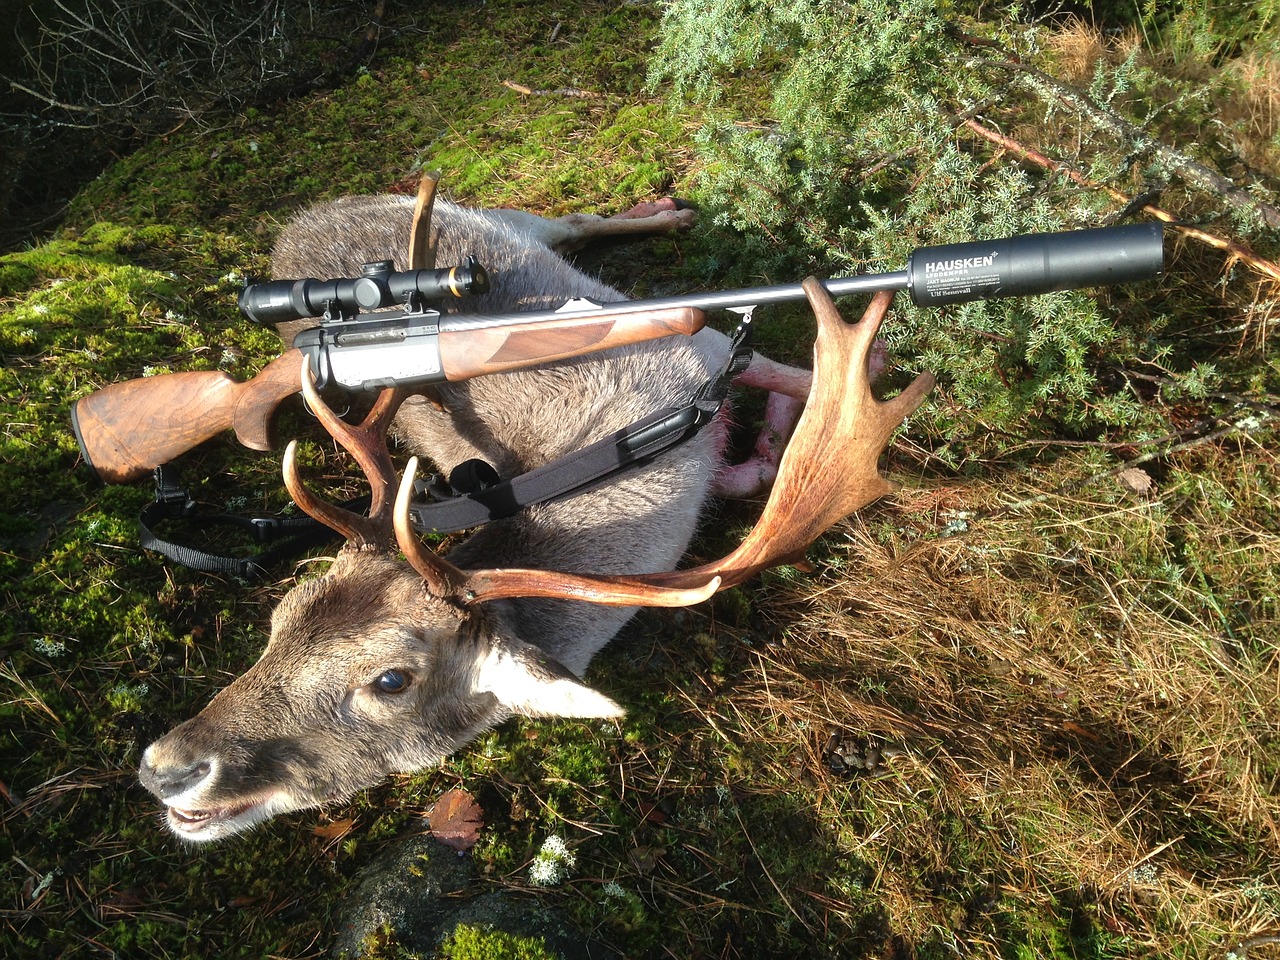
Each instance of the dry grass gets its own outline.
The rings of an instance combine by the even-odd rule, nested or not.
[[[1061,27],[1046,36],[1046,45],[1058,67],[1060,79],[1077,86],[1087,86],[1094,75],[1100,60],[1112,64],[1121,62],[1136,54],[1140,56],[1144,44],[1141,33],[1133,28],[1118,34],[1106,35],[1095,25],[1074,17],[1068,19]]]
[[[1273,172],[1280,168],[1280,150],[1276,141],[1280,130],[1280,63],[1265,53],[1253,49],[1219,64],[1214,58],[1177,55],[1167,47],[1153,47],[1139,29],[1133,27],[1117,33],[1104,33],[1100,28],[1079,18],[1069,18],[1061,28],[1046,36],[1046,47],[1053,61],[1055,74],[1068,83],[1086,90],[1101,67],[1114,68],[1131,59],[1136,67],[1154,71],[1166,77],[1204,87],[1225,82],[1231,91],[1213,100],[1214,128],[1231,132],[1231,142],[1239,149],[1239,159],[1250,169]]]
[[[804,784],[821,830],[848,855],[874,865],[872,886],[894,931],[917,944],[947,930],[961,952],[995,956],[1007,947],[997,917],[1011,912],[1032,915],[1071,903],[1136,955],[1210,956],[1280,929],[1280,763],[1280,623],[1276,603],[1280,548],[1268,493],[1257,486],[1275,455],[1221,451],[1184,460],[1149,499],[1104,486],[1069,496],[1049,495],[1027,512],[1000,512],[1001,505],[1043,493],[1045,479],[917,490],[901,499],[901,515],[887,510],[866,515],[841,528],[823,573],[771,600],[769,614],[787,625],[785,641],[757,651],[749,677],[703,716],[728,742],[765,744],[765,783]],[[832,733],[896,754],[874,773],[850,779],[829,772],[826,752]],[[939,504],[959,498],[996,514],[957,536],[938,538]],[[1227,608],[1247,585],[1258,601],[1242,623]],[[828,889],[804,906],[839,913],[840,891]],[[1247,955],[1271,956],[1260,940]],[[1200,568],[1216,556],[1221,569]]]

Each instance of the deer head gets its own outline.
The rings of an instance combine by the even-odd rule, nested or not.
[[[348,425],[325,406],[304,367],[303,392],[324,426],[361,466],[374,490],[369,516],[356,515],[318,499],[299,478],[295,444],[286,450],[283,472],[289,492],[302,509],[344,535],[346,543],[325,575],[294,588],[273,613],[270,639],[260,660],[197,715],[148,747],[142,760],[141,781],[166,804],[168,826],[188,841],[218,839],[278,814],[346,797],[394,772],[418,770],[437,762],[510,715],[617,718],[623,710],[536,647],[521,640],[509,611],[511,598],[550,597],[619,606],[692,604],[771,565],[797,558],[829,526],[893,488],[877,471],[877,458],[897,426],[922,401],[934,382],[924,374],[892,401],[878,402],[871,394],[867,367],[871,345],[893,295],[877,295],[858,324],[845,324],[821,284],[809,279],[804,286],[818,319],[813,390],[759,522],[740,547],[723,560],[689,570],[623,577],[596,577],[545,570],[459,569],[424,545],[407,519],[417,460],[411,461],[398,487],[385,433],[404,395],[388,389],[359,426]]]

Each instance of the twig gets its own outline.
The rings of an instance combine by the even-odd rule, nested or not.
[[[1271,416],[1280,415],[1280,404],[1266,402],[1232,393],[1218,392],[1205,393],[1204,396],[1226,401],[1241,406],[1246,406],[1263,412]],[[1163,387],[1178,387],[1177,382],[1169,378],[1122,368],[1117,371],[1121,376],[1145,381]]]
[[[1155,140],[1135,125],[1099,105],[1084,92],[1068,85],[1031,66],[1010,60],[986,61],[986,65],[1013,72],[1023,85],[1043,99],[1053,96],[1079,111],[1096,126],[1153,153],[1174,173],[1187,183],[1206,191],[1218,194],[1234,206],[1256,211],[1266,225],[1274,229],[1280,228],[1280,209],[1257,199],[1237,184],[1176,150]]]
[[[1119,202],[1128,203],[1130,198],[1120,191],[1091,179],[1075,169],[970,118],[962,121],[961,125],[987,140],[1017,155],[1046,169],[1063,175],[1074,182],[1091,189],[1102,189]],[[1230,258],[1244,263],[1273,282],[1280,282],[1280,265],[1258,256],[1241,243],[1214,235],[1195,227],[1179,223],[1177,217],[1152,204],[1143,204],[1142,211],[1171,225],[1182,234],[1228,253]]]
[[[501,85],[523,95],[540,96],[557,96],[582,99],[597,99],[601,94],[572,87],[563,87],[552,90],[544,89],[536,89],[508,80],[502,80]]]
[[[1280,935],[1261,935],[1239,942],[1226,956],[1233,957],[1237,960],[1246,960],[1249,950],[1256,947],[1280,943]]]
[[[14,80],[10,79],[9,84],[11,88],[27,94],[42,101],[47,105],[71,112],[98,114],[102,108],[98,107],[86,107],[81,105],[73,104],[52,98]],[[106,108],[119,108],[121,103],[106,105]]]

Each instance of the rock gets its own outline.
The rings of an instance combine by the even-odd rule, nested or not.
[[[459,925],[544,940],[549,954],[568,960],[615,960],[619,955],[600,944],[590,941],[558,910],[535,899],[503,890],[485,890],[478,880],[473,858],[453,851],[428,834],[414,834],[395,841],[380,858],[367,868],[339,915],[339,932],[333,956],[347,960],[357,960],[377,951],[389,939],[403,949],[431,956]]]

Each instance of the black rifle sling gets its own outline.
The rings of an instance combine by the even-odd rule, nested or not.
[[[749,314],[734,333],[730,356],[717,376],[706,382],[689,403],[681,407],[664,408],[584,448],[508,480],[502,480],[488,463],[470,460],[454,471],[444,492],[436,484],[419,486],[445,495],[445,499],[411,503],[410,518],[419,532],[452,533],[511,516],[525,507],[588,492],[620,472],[642,465],[694,435],[714,418],[726,398],[733,379],[749,365],[751,357]],[[336,533],[309,517],[250,517],[225,514],[203,515],[179,483],[171,465],[155,470],[156,497],[139,518],[141,545],[191,569],[254,581],[266,575],[270,566],[286,557],[337,538]],[[256,543],[273,546],[249,558],[222,556],[160,538],[151,528],[165,520],[177,520],[200,527],[229,524],[251,533]],[[367,496],[343,505],[347,509],[364,509],[370,501]]]
[[[450,486],[463,494],[439,501],[410,504],[410,518],[419,532],[450,533],[512,516],[526,506],[549,502],[590,491],[623,470],[645,464],[661,453],[685,441],[713,420],[727,397],[732,381],[749,366],[752,354],[749,312],[732,335],[731,353],[719,373],[703,385],[688,404],[677,408],[665,408],[579,450],[508,480],[500,480],[489,465],[468,460],[449,479]],[[461,482],[460,473],[468,478]]]
[[[176,469],[171,464],[158,467],[154,473],[156,491],[154,500],[142,512],[139,518],[140,544],[144,549],[157,552],[180,565],[203,572],[229,576],[251,581],[265,577],[272,565],[288,557],[336,538],[335,532],[309,517],[256,517],[228,514],[200,514],[198,505],[180,483]],[[256,544],[272,546],[249,557],[226,556],[161,538],[153,528],[167,521],[178,521],[198,530],[227,525],[249,534]],[[372,499],[366,495],[344,504],[343,508],[363,512]]]

